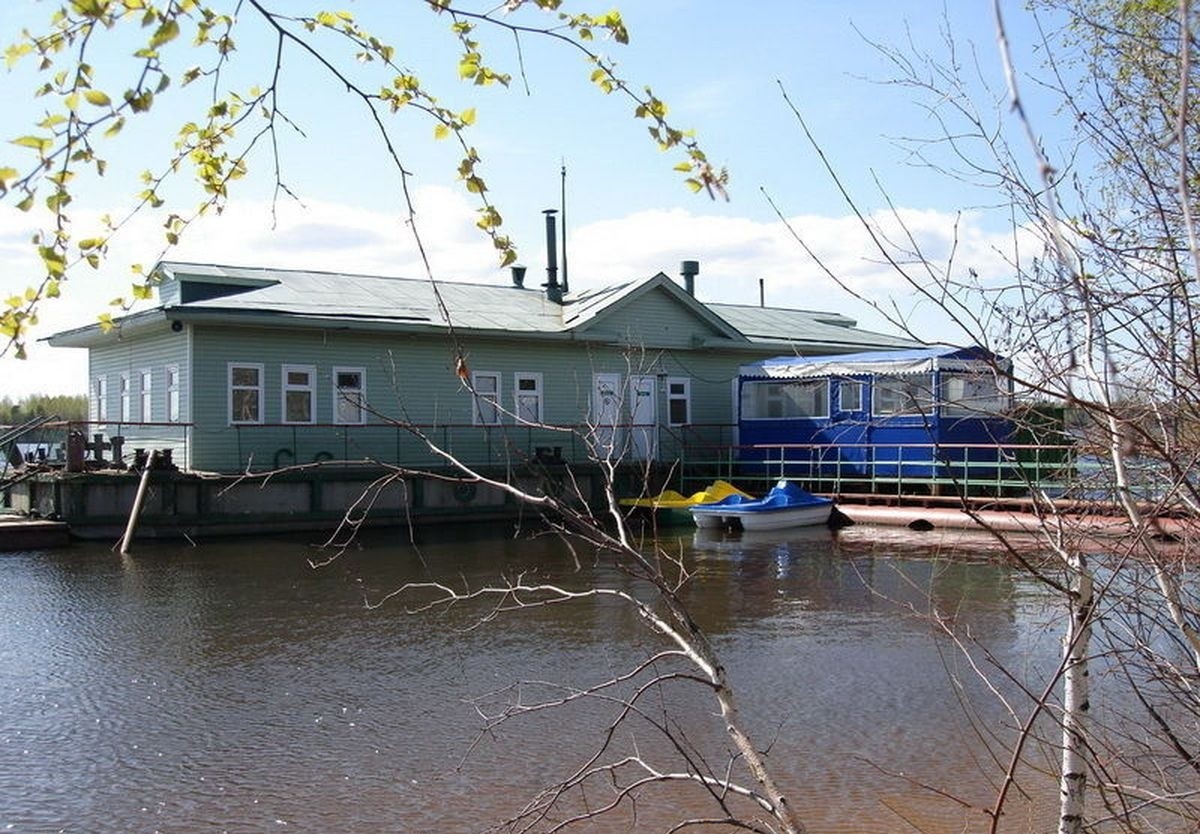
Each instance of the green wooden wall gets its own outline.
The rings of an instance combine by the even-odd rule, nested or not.
[[[165,322],[160,330],[124,338],[114,343],[89,349],[89,399],[92,415],[97,414],[96,380],[103,376],[107,385],[107,418],[102,426],[89,426],[88,435],[101,432],[108,436],[120,435],[126,439],[124,454],[131,456],[135,448],[171,449],[177,463],[186,467],[190,450],[189,414],[190,402],[187,332],[173,332]],[[168,404],[167,369],[170,365],[179,371],[179,413],[177,422],[169,421]],[[121,378],[127,374],[130,381],[129,421],[122,420]],[[145,413],[141,391],[142,373],[149,370],[151,381],[149,414]],[[152,422],[159,425],[137,425]],[[104,455],[111,457],[111,450]]]
[[[576,434],[517,424],[511,413],[502,416],[502,426],[473,426],[472,398],[456,374],[454,352],[445,334],[387,335],[335,330],[195,326],[193,338],[193,467],[216,471],[260,470],[322,458],[357,460],[367,458],[420,465],[436,462],[420,439],[396,424],[414,424],[437,444],[471,462],[519,462],[541,449],[559,449],[565,459],[581,459],[587,452]],[[594,373],[618,373],[624,383],[632,373],[690,378],[693,424],[728,424],[733,422],[731,384],[739,365],[760,356],[690,349],[691,335],[677,339],[690,347],[669,349],[597,345],[573,341],[467,337],[462,344],[469,370],[500,374],[500,403],[510,412],[515,410],[515,374],[541,373],[544,423],[577,428],[588,419]],[[229,363],[261,364],[263,368],[262,425],[231,425],[229,417]],[[316,383],[315,425],[283,425],[283,365],[314,366]],[[335,426],[333,368],[360,367],[365,373],[366,398],[372,411],[365,426]],[[666,424],[666,394],[659,394],[660,422]]]

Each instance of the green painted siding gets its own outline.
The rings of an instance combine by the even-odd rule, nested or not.
[[[663,292],[646,292],[634,298],[623,301],[585,328],[583,332],[594,337],[601,334],[625,344],[655,348],[691,348],[701,340],[722,334],[674,298]]]
[[[186,466],[191,432],[184,424],[189,420],[187,337],[185,333],[172,332],[165,324],[161,332],[143,334],[89,350],[89,395],[92,400],[91,413],[97,415],[96,379],[104,377],[107,389],[107,418],[102,426],[92,426],[88,433],[102,432],[109,437],[119,435],[125,438],[124,456],[127,462],[131,461],[135,448],[156,449],[171,449],[177,463]],[[179,368],[179,425],[172,425],[168,415],[167,366]],[[121,377],[129,378],[128,419],[123,418]],[[150,381],[149,410],[143,408],[142,386],[143,374],[148,372]],[[138,425],[152,422],[159,425]]]
[[[616,373],[626,382],[631,373],[691,378],[692,422],[727,425],[732,422],[730,384],[746,354],[722,356],[711,351],[599,348],[578,342],[466,338],[463,344],[470,371],[498,373],[502,426],[473,426],[472,399],[459,380],[449,342],[444,335],[386,337],[345,331],[194,327],[194,467],[214,471],[261,470],[323,458],[360,460],[366,458],[416,465],[438,463],[419,438],[399,424],[413,423],[433,441],[469,462],[521,462],[541,449],[560,450],[565,459],[579,459],[587,453],[577,434],[521,424],[515,420],[517,374],[541,374],[543,421],[550,425],[580,427],[588,418],[594,373]],[[234,425],[230,423],[229,364],[262,365],[261,423]],[[283,365],[312,366],[316,372],[315,425],[284,425]],[[362,368],[370,414],[363,426],[334,425],[334,367]],[[659,392],[659,423],[666,424],[666,393]]]

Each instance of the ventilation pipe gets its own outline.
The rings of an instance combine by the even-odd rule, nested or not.
[[[765,307],[765,279],[761,278],[760,277],[759,282],[760,308]]]
[[[563,297],[562,289],[557,278],[556,229],[556,219],[557,209],[548,209],[543,211],[545,215],[547,262],[547,281],[544,285],[547,298],[552,302],[561,304]]]
[[[511,268],[511,273],[513,286],[517,288],[523,288],[523,284],[527,268],[522,265],[513,265]]]
[[[688,295],[695,296],[695,279],[700,270],[698,261],[694,260],[683,260],[680,266],[681,273],[684,280],[684,288]]]

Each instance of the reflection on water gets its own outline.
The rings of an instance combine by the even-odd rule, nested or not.
[[[4,556],[0,570],[0,829],[9,831],[264,832],[480,831],[507,815],[548,780],[579,764],[609,713],[593,706],[530,720],[483,739],[463,761],[480,725],[470,699],[522,679],[588,684],[625,670],[658,643],[627,607],[596,600],[517,613],[470,630],[476,610],[407,615],[399,605],[365,606],[408,580],[434,578],[463,588],[521,572],[580,588],[596,582],[632,587],[627,577],[590,564],[576,574],[572,558],[554,538],[516,538],[476,532],[471,539],[432,537],[414,549],[398,534],[379,534],[323,569],[309,568],[305,542],[293,539],[218,541],[201,546],[144,545],[124,560],[102,546]],[[981,817],[914,787],[901,773],[984,802],[995,767],[984,762],[974,732],[1003,718],[951,645],[921,617],[932,610],[980,638],[999,662],[1031,668],[1056,655],[1058,645],[1038,627],[1045,603],[1037,589],[997,565],[929,558],[931,553],[817,529],[723,537],[691,532],[663,540],[695,570],[685,597],[726,661],[748,717],[812,832],[892,832],[908,821],[936,832],[980,827]],[[681,718],[698,747],[722,744],[709,704],[682,693],[676,705],[696,707]],[[679,809],[642,807],[637,830],[656,830]],[[971,699],[984,713],[967,722],[959,698]]]

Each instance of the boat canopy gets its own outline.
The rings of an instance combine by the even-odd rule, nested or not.
[[[983,348],[936,347],[932,348],[866,352],[812,357],[790,356],[776,357],[740,367],[739,374],[744,378],[788,378],[839,377],[870,374],[894,375],[928,373],[939,370],[977,373],[994,370],[1008,373],[1008,362]]]

